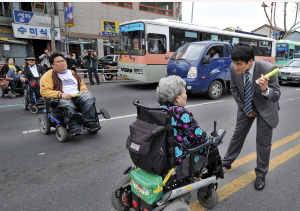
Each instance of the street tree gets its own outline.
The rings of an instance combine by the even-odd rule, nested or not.
[[[242,31],[242,30],[239,26],[237,27],[228,27],[222,30],[228,31],[230,31],[234,32],[235,30]]]
[[[284,34],[282,38],[283,40],[289,35],[295,31],[299,28],[300,28],[300,22],[298,19],[299,12],[300,8],[300,2],[282,2],[283,3],[283,12],[284,30]],[[274,2],[271,3],[271,15],[269,16],[266,10],[266,7],[270,7],[268,5],[263,2],[262,6],[264,9],[264,11],[270,25],[271,31],[273,32],[277,32],[276,16],[277,2]],[[291,26],[287,26],[287,15],[295,16],[294,17],[294,21],[292,25]],[[287,8],[288,4],[292,4],[295,10],[294,11],[290,10],[287,13]],[[278,2],[278,3],[282,3],[280,2]]]

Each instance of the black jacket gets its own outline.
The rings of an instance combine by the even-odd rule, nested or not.
[[[28,81],[29,81],[34,78],[34,77],[29,67],[29,66],[26,65],[24,69],[24,77],[28,79]],[[45,66],[38,65],[36,64],[39,75],[40,75],[39,78],[47,71]]]
[[[3,75],[6,75],[8,71],[10,68],[9,69],[8,64],[4,64],[2,68],[2,71]],[[21,71],[20,67],[16,66],[18,65],[13,65],[17,68],[16,69],[17,72]]]
[[[75,60],[73,59],[66,58],[67,66],[67,68],[71,70],[75,70],[76,65],[75,64]]]

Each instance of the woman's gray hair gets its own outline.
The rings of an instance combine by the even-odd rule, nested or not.
[[[186,85],[186,83],[181,77],[174,75],[166,77],[160,79],[157,89],[156,88],[157,94],[157,99],[159,104],[162,105],[173,105],[177,96],[181,94],[184,90]]]

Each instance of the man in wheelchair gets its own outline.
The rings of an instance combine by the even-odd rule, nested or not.
[[[75,115],[77,107],[80,111],[84,120],[83,126],[93,129],[100,128],[100,124],[97,120],[95,111],[94,104],[96,100],[91,94],[88,90],[85,84],[77,73],[74,71],[67,69],[67,64],[65,59],[63,55],[56,52],[51,54],[49,58],[50,65],[53,67],[49,70],[42,76],[40,83],[40,89],[42,97],[47,99],[51,98],[58,99],[58,108],[64,109],[66,117],[68,128],[72,135],[81,135],[81,124],[76,120]]]
[[[36,99],[38,103],[42,103],[42,100],[40,100],[41,95],[40,94],[40,87],[39,82],[42,75],[47,71],[45,67],[40,65],[37,65],[36,62],[36,58],[33,56],[27,56],[27,57],[25,60],[26,64],[24,70],[24,77],[20,79],[21,81],[25,83],[26,81],[29,85],[30,89],[29,91],[33,91],[35,93]]]

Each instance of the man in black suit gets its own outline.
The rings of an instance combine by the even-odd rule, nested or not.
[[[259,191],[263,189],[265,185],[265,177],[268,172],[272,138],[273,128],[277,127],[279,120],[278,112],[279,108],[279,104],[278,101],[281,95],[280,88],[277,77],[260,77],[275,69],[275,66],[265,61],[257,60],[254,59],[254,49],[249,45],[244,43],[240,43],[235,45],[231,53],[232,63],[230,68],[231,72],[230,90],[238,106],[236,127],[232,137],[226,154],[223,160],[223,172],[231,168],[231,165],[238,156],[242,148],[247,135],[255,119],[257,119],[256,143],[257,159],[257,167],[255,168],[256,178],[254,188]]]
[[[47,70],[45,66],[39,65],[36,64],[36,58],[33,56],[29,56],[25,59],[26,63],[24,70],[24,78],[20,80],[23,82],[28,81],[30,86],[31,86],[31,89],[34,90],[38,103],[39,103],[43,102],[39,99],[41,95],[40,94],[40,90],[39,81],[41,77]]]

